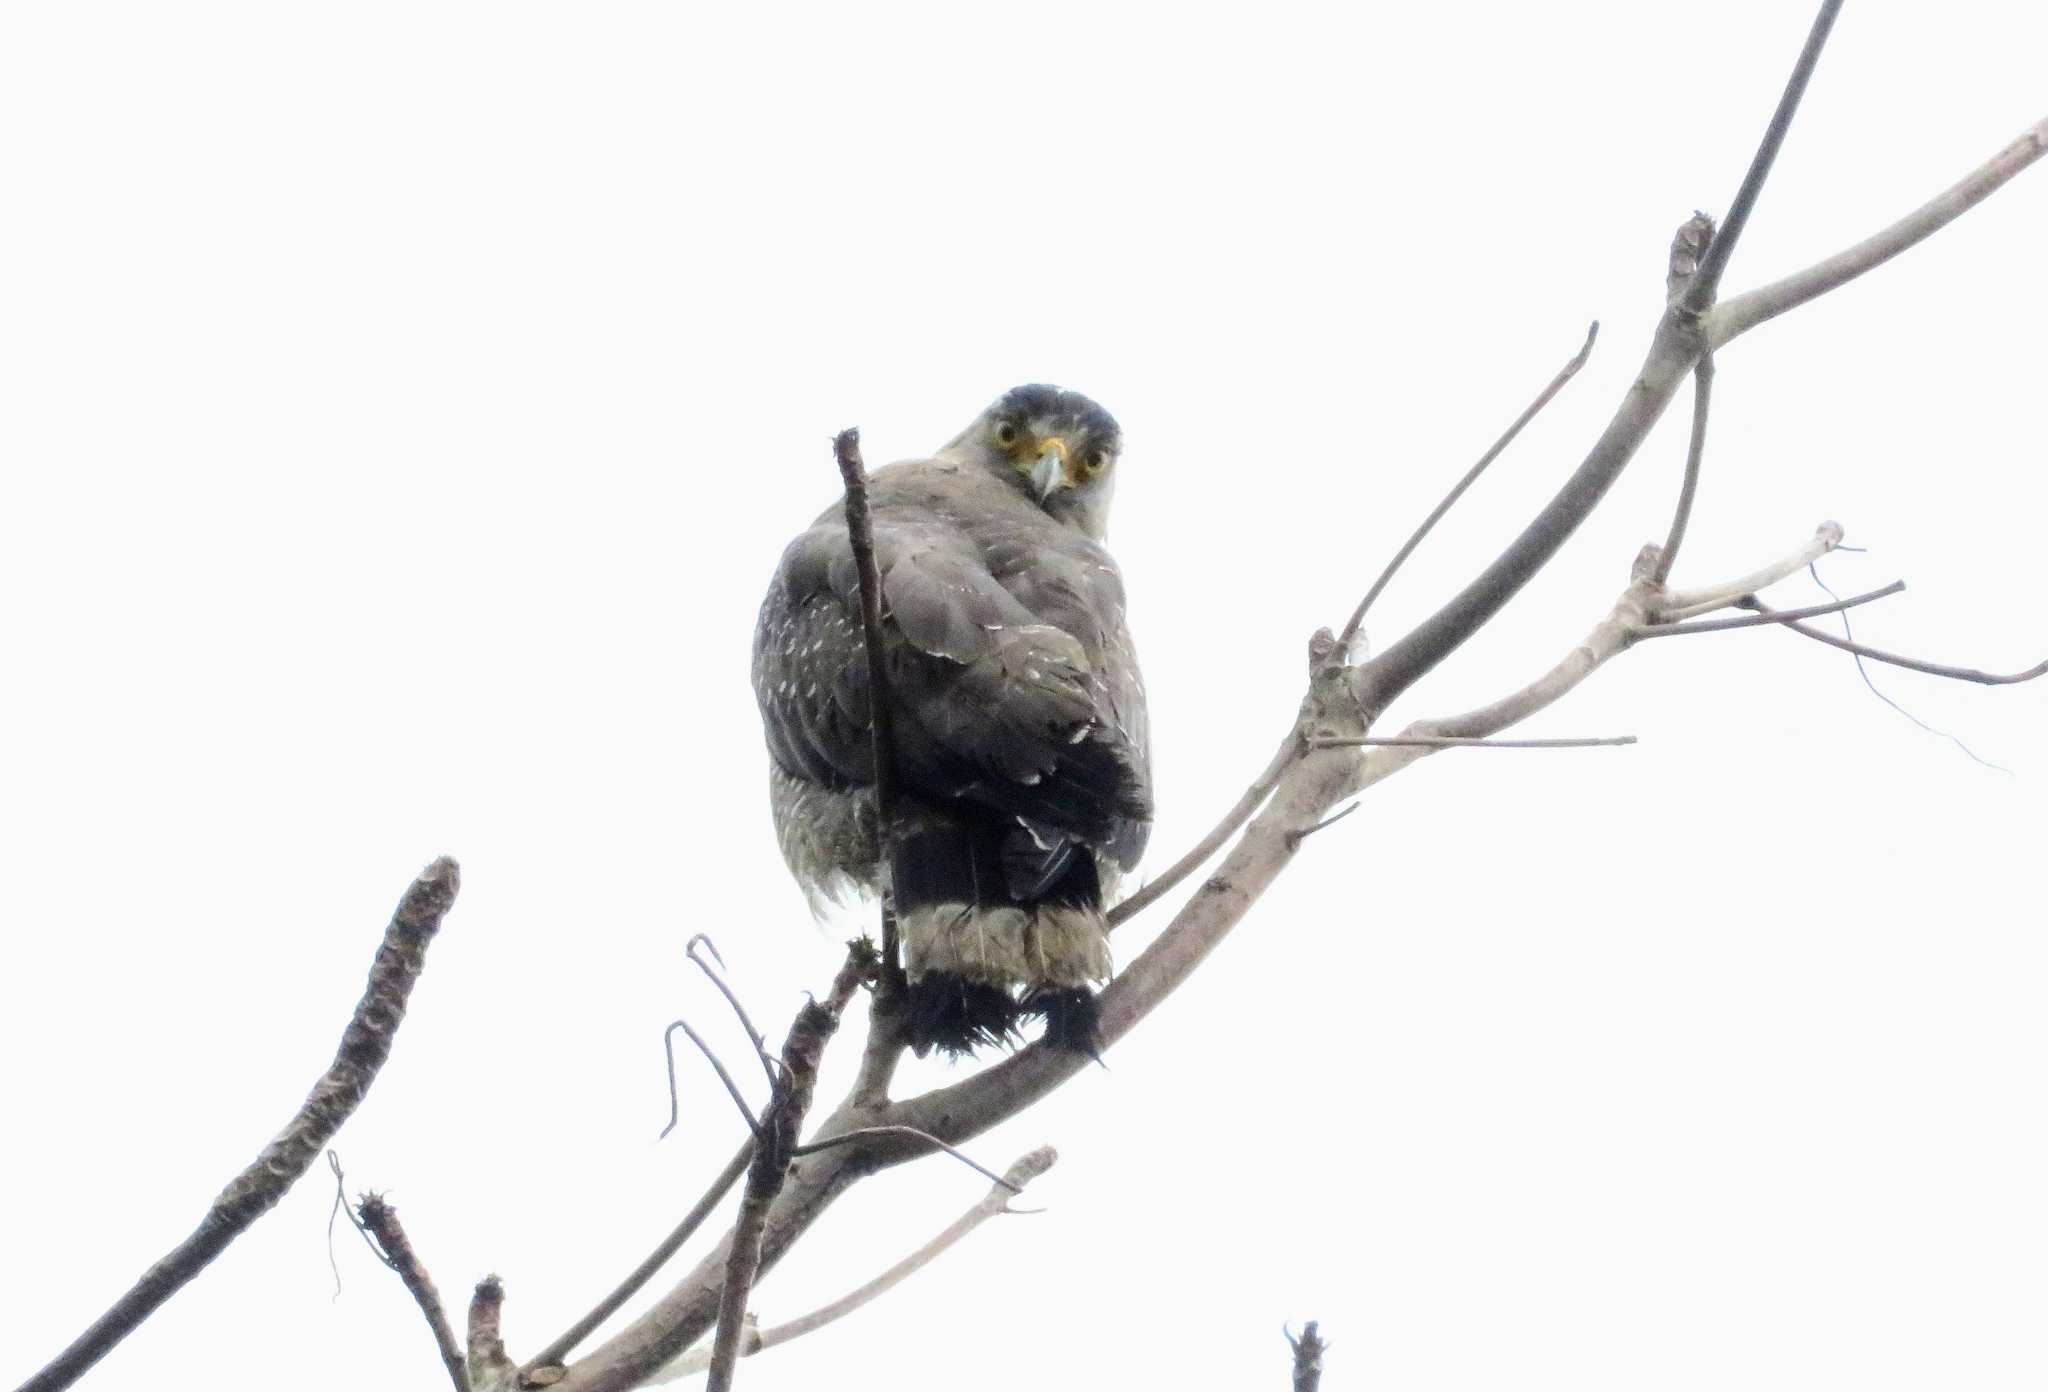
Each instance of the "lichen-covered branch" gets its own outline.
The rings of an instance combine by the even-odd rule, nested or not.
[[[121,1298],[49,1364],[21,1386],[20,1392],[56,1392],[71,1385],[176,1291],[194,1278],[304,1175],[342,1124],[359,1106],[389,1055],[411,992],[423,968],[426,951],[459,891],[459,868],[453,859],[442,857],[425,869],[407,890],[387,928],[372,964],[366,989],[344,1031],[336,1057],[288,1124],[215,1200],[195,1231],[149,1270]]]

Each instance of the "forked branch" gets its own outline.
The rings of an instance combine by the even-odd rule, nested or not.
[[[424,870],[404,894],[373,961],[366,989],[344,1031],[336,1057],[288,1124],[215,1200],[195,1231],[142,1276],[135,1285],[49,1364],[23,1385],[19,1392],[53,1392],[70,1386],[183,1285],[189,1282],[283,1196],[303,1176],[344,1121],[357,1109],[389,1055],[411,992],[424,966],[425,953],[457,895],[460,877],[457,862],[443,856]]]

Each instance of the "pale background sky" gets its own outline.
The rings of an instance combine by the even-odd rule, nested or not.
[[[706,928],[776,1034],[854,923],[813,929],[773,850],[746,652],[757,599],[783,542],[836,493],[827,437],[859,423],[873,463],[930,451],[1010,384],[1051,379],[1097,396],[1129,437],[1113,534],[1153,697],[1163,866],[1236,796],[1292,717],[1308,632],[1338,620],[1419,516],[1601,318],[1594,361],[1387,594],[1371,628],[1383,644],[1486,560],[1577,461],[1641,361],[1675,224],[1729,199],[1811,16],[1803,3],[1553,5],[825,11],[633,5],[10,5],[0,10],[0,652],[0,901],[11,983],[0,1025],[6,1382],[37,1367],[194,1222],[325,1067],[392,904],[434,854],[458,855],[466,881],[383,1079],[337,1142],[353,1188],[387,1188],[453,1308],[486,1270],[504,1273],[515,1356],[549,1339],[664,1233],[735,1143],[738,1123],[708,1075],[686,1068],[684,1133],[667,1141],[659,1030],[678,1012],[737,1039],[680,949]],[[1304,856],[1191,983],[1094,1071],[971,1149],[995,1167],[1048,1140],[1064,1154],[1031,1202],[856,1319],[744,1366],[743,1387],[1283,1387],[1282,1321],[1323,1320],[1333,1389],[2038,1388],[2048,1376],[2048,1032],[2040,868],[2048,686],[1985,691],[1877,669],[1884,690],[2013,773],[1991,772],[1874,700],[1847,658],[1781,633],[1653,644],[1618,661],[1520,734],[1640,734],[1631,750],[1444,754],[1387,785]],[[2039,560],[2048,171],[2034,170],[1925,247],[1723,354],[1705,483],[1680,584],[1749,570],[1837,517],[1869,552],[1825,563],[1843,592],[1908,578],[1908,594],[1856,615],[1858,635],[1933,658],[2010,670],[2048,656]],[[1734,292],[1838,250],[1942,189],[2048,111],[2048,7],[1851,5],[1727,284]],[[414,1306],[346,1231],[333,1301],[323,1169],[93,1373],[87,1386],[437,1387],[442,1377]],[[1662,535],[1684,445],[1681,403],[1566,555],[1387,722],[1487,701],[1541,671],[1607,609],[1640,542]],[[986,1186],[935,1159],[860,1186],[754,1297],[770,1324],[836,1295],[923,1241]],[[857,1054],[852,1024],[821,1096]]]

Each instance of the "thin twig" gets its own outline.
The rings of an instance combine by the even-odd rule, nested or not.
[[[456,1392],[471,1392],[464,1353],[458,1347],[438,1291],[399,1221],[395,1207],[377,1193],[367,1193],[359,1201],[355,1212],[364,1229],[376,1239],[389,1266],[395,1271],[425,1318]]]
[[[1735,601],[1740,606],[1770,617],[1773,621],[1816,641],[1870,660],[1939,677],[1987,685],[2019,684],[2048,675],[2048,660],[2018,672],[2002,674],[1926,661],[1875,648],[1830,634],[1788,616],[1788,611],[1778,611],[1752,595]]]
[[[1686,534],[1694,504],[1701,471],[1715,367],[1712,353],[1702,354],[1694,369],[1695,390],[1688,452],[1679,495],[1667,536],[1652,572],[1652,580],[1661,585],[1668,579]]]
[[[343,1122],[357,1109],[389,1055],[411,992],[423,968],[425,952],[456,896],[460,877],[456,861],[444,857],[433,862],[408,888],[387,928],[372,965],[366,988],[344,1032],[335,1058],[290,1122],[217,1197],[195,1231],[149,1270],[119,1300],[49,1364],[23,1384],[19,1392],[53,1392],[70,1386],[176,1291],[195,1277],[305,1174]]]
[[[543,1368],[558,1365],[584,1340],[646,1284],[694,1234],[746,1170],[753,1154],[754,1144],[751,1139],[743,1144],[680,1222],[624,1280],[572,1326],[533,1357],[522,1370],[522,1377]]]
[[[1320,1337],[1318,1321],[1307,1321],[1299,1340],[1283,1327],[1283,1332],[1292,1350],[1292,1392],[1318,1392],[1322,1370],[1322,1359],[1329,1345]]]
[[[981,1199],[930,1241],[876,1277],[838,1299],[786,1323],[754,1332],[742,1342],[741,1356],[750,1356],[809,1334],[869,1304],[933,1261],[991,1218],[1010,1212],[1007,1200],[1056,1163],[1057,1153],[1050,1147],[1042,1147],[1018,1159]],[[658,1385],[702,1373],[710,1362],[709,1352],[700,1350],[685,1355],[652,1381]]]
[[[1696,315],[1703,312],[1714,302],[1723,273],[1752,213],[1774,161],[1787,136],[1798,107],[1841,7],[1841,0],[1824,0],[1781,96],[1780,100],[1738,192],[1683,299],[1684,306]]]
[[[1341,821],[1358,810],[1361,803],[1354,801],[1335,813],[1305,828],[1289,832],[1287,838],[1290,849],[1297,849],[1305,839]]]
[[[680,1028],[700,1050],[721,1080],[752,1133],[759,1136],[761,1127],[731,1075],[713,1050],[685,1020],[677,1019],[664,1030],[664,1045],[672,1110],[670,1120],[659,1135],[664,1138],[673,1131],[679,1122],[679,1099],[672,1042],[674,1032]],[[771,1087],[776,1079],[771,1071]]]
[[[344,1215],[375,1258],[388,1267],[396,1268],[360,1220],[353,1206],[347,1203],[345,1191],[345,1177],[337,1152],[330,1148],[325,1154],[336,1182],[336,1191],[327,1229],[328,1252],[331,1270],[335,1278],[335,1300],[342,1293],[342,1281],[333,1247],[333,1230],[336,1219]]]
[[[1415,735],[1336,737],[1318,737],[1310,741],[1313,748],[1380,747],[1543,749],[1559,749],[1626,746],[1638,743],[1638,737],[1631,735],[1610,737],[1502,739]]]
[[[697,933],[686,944],[686,956],[698,967],[725,999],[743,1027],[753,1046],[771,1087],[775,1080],[776,1062],[766,1049],[765,1037],[751,1019],[737,995],[723,977],[724,962],[715,944],[706,933]],[[699,944],[707,947],[717,967],[696,955]]]
[[[1860,678],[1868,690],[1882,702],[1924,731],[1948,740],[1972,760],[1990,769],[2010,775],[2012,770],[1980,756],[1958,736],[1929,724],[1879,688],[1859,653],[1852,657]],[[1815,565],[1807,567],[1812,581],[1832,598],[1839,598],[1821,577]],[[1840,613],[1844,638],[1853,641],[1853,628],[1847,613]]]
[[[1640,629],[1635,636],[1643,639],[1774,625],[1847,610],[1902,592],[1907,586],[1900,580],[1880,589],[1829,603],[1789,610],[1720,619],[1651,624]]]
[[[1907,216],[1845,250],[1785,278],[1719,303],[1703,320],[1709,349],[1717,349],[1758,325],[1842,286],[1922,241],[1989,196],[2048,151],[2048,119],[2041,120],[1961,180]]]
[[[1587,362],[1600,329],[1597,319],[1591,323],[1583,345],[1503,434],[1460,479],[1394,555],[1354,610],[1338,638],[1334,659],[1347,662],[1354,641],[1368,610],[1411,554],[1486,469]]]
[[[467,1370],[473,1387],[480,1391],[511,1385],[514,1366],[505,1348],[502,1336],[502,1309],[505,1297],[504,1284],[499,1276],[491,1273],[478,1282],[474,1289],[467,1320]]]
[[[854,1141],[892,1135],[913,1139],[941,1150],[995,1183],[1021,1193],[1021,1187],[1011,1185],[1008,1180],[983,1166],[952,1145],[919,1129],[905,1125],[877,1125],[844,1132],[795,1147],[790,1153],[793,1158],[817,1153]]]
[[[1174,864],[1109,911],[1105,918],[1110,929],[1121,925],[1166,894],[1209,859],[1212,855],[1254,815],[1304,749],[1299,734],[1291,730],[1265,769],[1216,826]]]
[[[834,437],[834,456],[844,484],[844,512],[857,575],[869,698],[871,752],[879,850],[885,863],[894,837],[895,785],[893,714],[885,667],[885,652],[881,613],[881,586],[875,559],[867,482],[857,428],[847,428]],[[893,987],[902,986],[894,909],[885,891],[882,903],[882,979]]]

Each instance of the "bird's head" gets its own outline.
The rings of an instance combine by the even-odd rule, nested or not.
[[[945,449],[948,454],[990,470],[1053,516],[1099,541],[1105,537],[1117,461],[1122,445],[1121,431],[1114,418],[1098,404],[1079,393],[1048,385],[1025,385],[1006,392]]]

